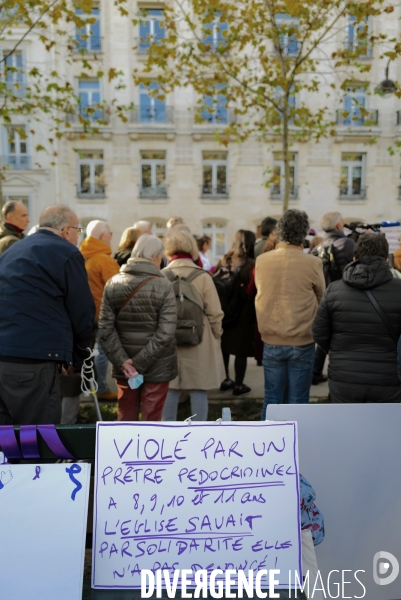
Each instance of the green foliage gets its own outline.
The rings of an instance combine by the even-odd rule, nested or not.
[[[283,209],[287,210],[290,190],[289,147],[295,141],[318,140],[323,137],[335,135],[335,122],[327,104],[327,98],[334,97],[339,103],[351,84],[369,84],[370,58],[372,47],[387,44],[385,55],[390,56],[388,45],[394,46],[393,55],[397,56],[396,40],[389,40],[385,34],[373,35],[368,21],[393,10],[386,0],[368,0],[352,2],[341,0],[173,0],[164,8],[165,38],[152,43],[143,67],[134,71],[134,81],[138,84],[147,81],[151,75],[156,76],[162,93],[167,94],[176,88],[191,86],[199,96],[198,106],[201,110],[203,96],[216,96],[216,84],[220,94],[225,96],[227,106],[235,116],[225,127],[219,127],[218,136],[221,143],[226,145],[232,140],[244,141],[249,135],[256,135],[260,141],[281,141],[285,171],[285,191]],[[351,45],[346,42],[350,18],[358,34]],[[216,98],[213,110],[217,110]]]

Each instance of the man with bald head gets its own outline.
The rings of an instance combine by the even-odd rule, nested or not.
[[[13,245],[0,256],[0,301],[2,308],[0,312],[0,425],[60,423],[61,403],[59,384],[59,365],[80,367],[90,345],[95,308],[89,286],[83,258],[76,246],[81,230],[77,215],[66,206],[56,205],[45,209],[40,217],[38,231]]]
[[[2,217],[3,223],[0,224],[0,255],[13,244],[24,238],[23,232],[25,231],[30,221],[27,207],[23,202],[12,200],[3,205],[2,212]]]

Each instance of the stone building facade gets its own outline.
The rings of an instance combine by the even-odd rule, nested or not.
[[[42,208],[54,202],[67,204],[77,212],[83,225],[93,218],[106,219],[113,229],[115,247],[124,228],[141,219],[151,220],[156,234],[163,235],[167,220],[172,216],[182,216],[195,234],[209,233],[213,241],[212,251],[216,259],[229,248],[236,230],[240,228],[255,230],[265,216],[281,216],[283,186],[279,184],[267,188],[265,184],[272,172],[281,173],[280,139],[265,144],[251,138],[242,144],[232,143],[226,148],[216,141],[215,130],[231,118],[229,110],[198,124],[194,118],[196,97],[190,89],[179,89],[163,102],[149,96],[146,89],[135,87],[131,75],[133,68],[140,68],[147,53],[143,35],[152,32],[162,13],[162,5],[157,2],[131,3],[132,16],[141,8],[149,13],[148,30],[135,29],[129,19],[120,15],[111,2],[101,0],[92,11],[96,21],[88,38],[77,37],[89,64],[83,77],[81,59],[65,62],[62,51],[51,54],[45,52],[32,35],[23,41],[20,51],[29,71],[29,63],[39,63],[43,67],[56,68],[61,76],[73,80],[85,107],[106,101],[106,109],[101,116],[104,121],[97,134],[85,138],[78,122],[71,119],[64,138],[56,143],[57,158],[52,168],[50,156],[34,151],[35,146],[48,137],[49,123],[35,124],[35,134],[30,133],[25,143],[9,127],[2,132],[3,163],[9,166],[3,186],[4,199],[20,197],[29,204],[32,224],[36,223]],[[390,155],[387,149],[401,139],[401,102],[395,96],[383,98],[371,93],[377,83],[384,78],[385,62],[374,49],[366,58],[372,65],[367,88],[355,87],[354,95],[358,102],[370,111],[368,128],[356,111],[348,120],[340,115],[352,100],[330,100],[333,119],[337,116],[338,123],[335,136],[320,142],[293,143],[293,187],[290,205],[308,211],[313,228],[319,229],[320,217],[329,210],[339,210],[346,220],[380,221],[401,219],[401,162],[399,154]],[[399,16],[396,12],[368,26],[398,35]],[[113,102],[134,108],[126,111],[128,121],[124,123],[113,114]],[[106,73],[113,66],[123,73],[110,82],[94,75],[99,71]],[[333,44],[343,43],[353,30],[345,21]],[[401,80],[401,62],[391,63],[390,77]],[[374,136],[375,144],[367,143]],[[2,41],[3,51],[8,42]]]

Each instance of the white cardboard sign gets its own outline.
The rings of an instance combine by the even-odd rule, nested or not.
[[[196,570],[232,569],[256,572],[265,569],[280,569],[279,587],[288,587],[289,571],[302,577],[301,554],[299,482],[296,423],[229,423],[213,424],[111,423],[97,423],[92,587],[97,588],[141,588],[141,570],[168,569],[172,578],[174,570],[191,569],[192,588]],[[262,578],[262,587],[268,588],[268,578]]]
[[[42,600],[82,600],[83,573],[90,473],[90,465],[83,463],[76,464],[64,463],[62,464],[35,464],[0,465],[0,582],[1,598],[7,599]]]

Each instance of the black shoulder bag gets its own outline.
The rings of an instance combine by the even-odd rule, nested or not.
[[[364,290],[367,296],[377,313],[381,319],[386,328],[396,347],[397,347],[398,343],[398,337],[395,332],[388,318],[377,301],[372,292],[368,290]]]

